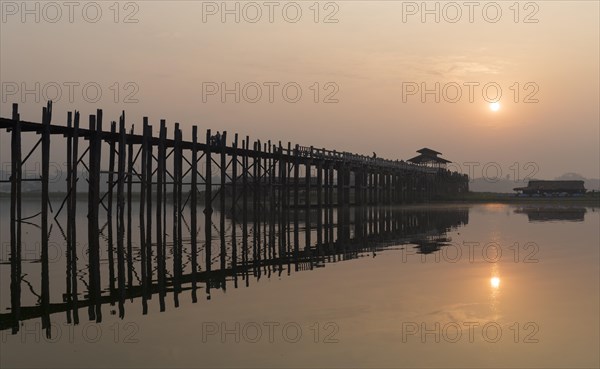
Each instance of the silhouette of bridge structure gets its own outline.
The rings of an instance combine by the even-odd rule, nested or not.
[[[0,118],[0,129],[11,134],[10,223],[11,312],[0,316],[0,328],[18,331],[20,320],[41,317],[43,327],[49,329],[51,312],[68,311],[68,321],[78,308],[87,306],[90,320],[101,320],[101,304],[117,299],[121,316],[126,298],[142,297],[144,313],[154,291],[159,295],[160,310],[164,311],[167,291],[172,291],[176,307],[185,282],[189,283],[195,303],[198,283],[205,282],[209,297],[212,283],[219,278],[234,277],[262,268],[294,264],[296,269],[308,264],[312,268],[324,259],[363,251],[369,235],[395,230],[406,236],[405,225],[396,220],[391,205],[424,202],[468,190],[467,176],[440,168],[426,167],[405,162],[297,145],[256,141],[251,144],[249,137],[239,141],[236,133],[229,145],[226,131],[216,140],[209,128],[205,142],[198,141],[198,126],[193,126],[191,140],[185,142],[179,123],[173,124],[173,137],[167,138],[167,122],[161,119],[157,138],[147,118],[143,118],[141,134],[136,134],[133,126],[127,128],[124,113],[104,131],[102,110],[90,115],[87,129],[80,127],[80,112],[68,112],[65,125],[52,123],[52,105],[50,101],[42,110],[42,123],[22,121],[15,103],[11,118]],[[21,307],[23,225],[39,221],[41,278],[39,305],[32,307]],[[64,240],[66,261],[66,292],[62,303],[50,303],[49,238],[55,224]],[[61,136],[66,152],[65,198],[53,207],[49,186],[51,137]],[[24,215],[22,209],[22,184],[27,181],[40,181],[40,213]],[[79,291],[80,282],[78,241],[87,245],[87,294],[82,301]],[[39,148],[41,172],[39,178],[23,178],[23,166]],[[101,249],[108,252],[109,294],[104,294],[101,284]],[[21,150],[25,134],[36,134],[40,137],[25,156]],[[77,204],[82,195],[87,198],[85,210]],[[215,208],[220,209],[218,220],[212,215]],[[363,242],[353,247],[351,240]],[[166,267],[167,260],[172,261],[172,268]],[[100,186],[104,175],[106,187]],[[82,168],[88,176],[79,175]],[[85,235],[78,234],[84,228]]]

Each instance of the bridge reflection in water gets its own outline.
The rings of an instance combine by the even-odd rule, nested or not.
[[[41,284],[55,293],[46,296],[34,290],[31,283],[25,280],[36,276],[21,276],[38,300],[29,306],[21,306],[21,298],[11,300],[10,312],[0,314],[0,330],[12,329],[13,334],[18,333],[20,321],[40,318],[47,337],[52,337],[51,315],[65,312],[68,324],[78,324],[84,313],[89,321],[102,322],[103,305],[117,306],[119,317],[124,318],[126,308],[142,309],[143,315],[154,309],[166,311],[166,298],[172,298],[176,308],[181,294],[190,294],[193,302],[197,302],[200,290],[208,300],[213,289],[248,287],[251,281],[324,267],[326,264],[368,256],[375,256],[377,252],[403,245],[416,248],[416,253],[430,253],[438,251],[450,240],[445,233],[468,223],[468,208],[455,207],[389,206],[363,206],[365,207],[317,208],[311,209],[297,208],[276,216],[258,212],[241,223],[231,210],[213,212],[209,221],[216,235],[210,242],[199,238],[197,254],[192,254],[192,242],[188,236],[179,238],[180,242],[166,242],[160,259],[156,255],[149,260],[144,259],[137,239],[132,240],[131,255],[127,247],[113,254],[111,248],[128,242],[126,232],[118,231],[113,235],[114,220],[103,219],[104,225],[98,230],[101,237],[101,249],[107,252],[108,258],[89,258],[81,262],[89,253],[87,246],[81,245],[75,258],[65,257],[63,263],[52,263],[53,275],[62,274],[61,278],[50,280],[48,269],[42,268]],[[90,273],[99,273],[108,282],[104,285],[86,283]],[[53,232],[54,236],[66,242],[60,221],[56,219],[54,224],[60,232]],[[141,269],[149,266],[155,278],[141,278]],[[127,229],[137,228],[140,224],[128,224]],[[80,229],[84,230],[87,220],[82,219]],[[292,220],[282,224],[281,218]],[[117,224],[120,231],[124,224]],[[189,224],[183,216],[183,224]],[[206,244],[211,245],[207,253]],[[169,223],[165,229],[172,229]]]

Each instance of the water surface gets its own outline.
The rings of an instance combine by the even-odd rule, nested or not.
[[[214,212],[211,272],[206,274],[203,219],[199,219],[199,272],[195,291],[189,279],[191,259],[189,232],[183,232],[182,279],[173,281],[173,244],[167,244],[165,308],[161,313],[156,281],[144,315],[140,282],[139,229],[133,213],[131,280],[127,272],[123,275],[125,302],[119,307],[120,290],[117,270],[111,287],[107,227],[102,229],[101,252],[102,299],[91,316],[87,305],[73,310],[67,289],[68,266],[59,218],[53,223],[49,253],[50,310],[40,308],[41,270],[38,227],[24,224],[21,309],[32,316],[17,323],[19,328],[13,335],[11,316],[8,202],[1,199],[0,223],[2,247],[0,306],[2,317],[1,366],[48,367],[533,367],[599,367],[599,212],[593,208],[526,206],[495,204],[386,207],[372,208],[360,214],[349,208],[350,217],[342,217],[334,210],[329,234],[317,235],[317,212],[310,213],[310,247],[306,247],[306,215],[300,212],[297,235],[292,221],[280,233],[276,223],[270,228],[267,215],[257,223],[249,219],[247,241],[243,243],[241,223],[232,224],[231,214]],[[78,216],[77,300],[89,301],[86,238],[87,217]],[[23,214],[37,213],[38,201],[23,201]],[[168,223],[166,238],[170,239],[172,225]],[[222,214],[225,232],[220,234]],[[74,324],[75,312],[80,322]]]

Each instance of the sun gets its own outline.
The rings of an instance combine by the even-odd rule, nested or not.
[[[493,288],[498,288],[500,285],[500,278],[496,277],[492,277],[490,280],[490,283]]]
[[[489,104],[489,106],[490,110],[495,111],[493,112],[499,111],[500,107],[500,103],[498,102],[493,102]]]

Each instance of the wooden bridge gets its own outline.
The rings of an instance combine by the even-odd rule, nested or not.
[[[398,161],[296,145],[239,139],[236,133],[229,145],[226,131],[216,142],[210,129],[206,131],[206,142],[198,142],[198,127],[193,127],[191,140],[183,140],[183,134],[178,123],[172,124],[173,135],[168,139],[166,120],[160,120],[158,137],[153,136],[148,119],[144,117],[140,134],[136,134],[133,126],[127,127],[124,113],[104,131],[102,110],[90,115],[87,128],[80,127],[80,112],[68,113],[65,124],[52,124],[52,106],[50,102],[42,109],[42,123],[21,121],[17,104],[13,104],[12,118],[0,118],[0,128],[11,134],[11,157],[10,196],[11,313],[13,323],[20,320],[22,230],[25,221],[39,219],[42,276],[48,275],[48,244],[50,223],[66,212],[66,230],[60,228],[66,242],[66,254],[71,270],[77,270],[77,239],[86,239],[89,251],[89,288],[91,301],[101,302],[100,284],[101,214],[106,214],[109,264],[117,260],[117,279],[112,268],[110,280],[119,282],[118,291],[125,291],[125,273],[131,273],[132,254],[134,192],[138,226],[134,235],[140,241],[141,287],[146,290],[156,279],[158,291],[165,291],[167,244],[173,247],[173,275],[182,276],[182,241],[189,232],[191,261],[190,278],[193,284],[198,280],[199,241],[203,236],[204,272],[210,273],[213,262],[213,207],[221,208],[219,255],[227,254],[224,238],[225,210],[232,214],[234,238],[237,224],[241,225],[242,240],[248,240],[248,224],[252,225],[252,237],[261,237],[261,224],[265,243],[278,244],[273,253],[286,256],[291,248],[297,253],[300,249],[299,230],[299,208],[308,219],[314,209],[319,212],[315,223],[305,218],[304,243],[309,248],[313,236],[318,244],[334,242],[333,231],[324,228],[323,224],[334,224],[334,209],[339,224],[337,242],[350,239],[350,205],[361,210],[353,212],[357,223],[373,218],[372,206],[430,201],[447,195],[468,191],[468,176],[442,169],[426,167]],[[49,188],[50,148],[52,136],[61,136],[66,152],[66,195],[59,206],[52,207]],[[36,214],[22,214],[22,184],[26,181],[40,181],[40,211]],[[41,172],[39,178],[23,178],[23,167],[37,149],[41,150]],[[44,312],[49,306],[49,280],[42,278],[40,301]],[[34,134],[40,137],[27,154],[23,155],[22,142],[25,134]],[[85,237],[77,236],[76,218],[87,215],[87,233]],[[72,272],[67,281],[68,296],[77,296],[78,281]],[[199,235],[197,208],[203,209],[204,235]],[[78,195],[87,197],[87,210],[77,208]],[[167,241],[167,202],[172,210],[169,221],[171,234]],[[82,168],[87,173],[86,184],[81,183],[79,172]],[[354,235],[360,237],[366,230],[356,227]],[[101,187],[103,173],[106,177],[106,192]],[[160,293],[161,309],[164,309],[164,294]],[[236,248],[232,248],[232,259],[237,261]],[[222,257],[220,270],[228,269]],[[116,220],[116,238],[112,232],[112,225]],[[295,229],[293,240],[288,236],[291,228]],[[189,222],[183,216],[188,208]],[[183,224],[189,229],[183,237]],[[176,291],[182,287],[176,283],[173,287]]]

